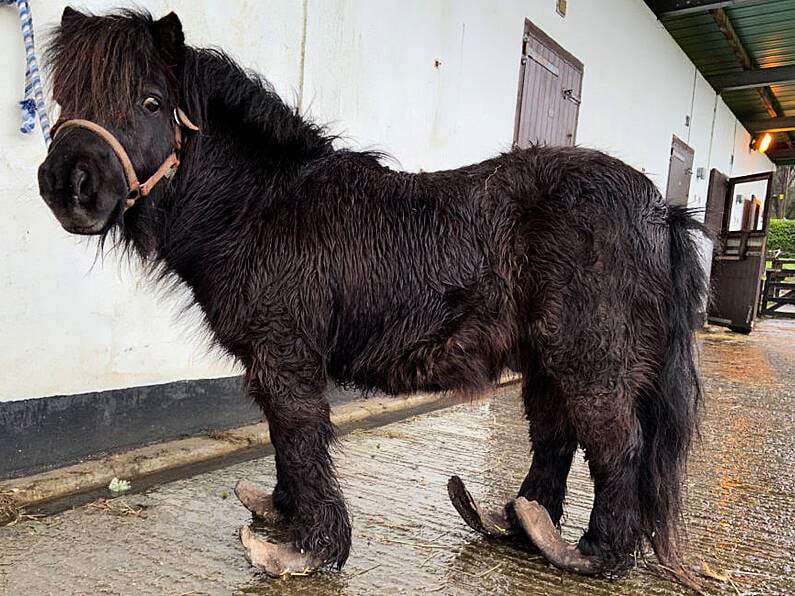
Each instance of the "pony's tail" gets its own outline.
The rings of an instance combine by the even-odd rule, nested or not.
[[[671,293],[667,305],[667,345],[659,378],[654,388],[641,396],[639,415],[644,438],[642,461],[638,486],[642,532],[653,548],[661,565],[687,584],[690,575],[685,569],[679,547],[679,528],[681,524],[681,501],[687,455],[692,438],[696,431],[701,401],[701,390],[696,368],[693,331],[702,324],[702,309],[705,303],[707,283],[693,231],[705,233],[705,228],[695,220],[686,208],[669,207]]]

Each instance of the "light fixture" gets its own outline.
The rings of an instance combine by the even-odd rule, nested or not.
[[[770,132],[765,132],[764,134],[753,139],[751,146],[751,149],[757,151],[761,153],[765,153],[769,148],[771,144],[773,138]]]

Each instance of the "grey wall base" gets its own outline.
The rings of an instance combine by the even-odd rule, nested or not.
[[[58,396],[0,403],[0,479],[25,475],[52,467],[65,465],[107,452],[221,428],[227,428],[261,420],[261,411],[244,395],[241,376],[224,378],[184,381],[82,394]]]
[[[0,403],[0,479],[19,477],[54,467],[62,466],[105,453],[219,429],[224,429],[261,421],[263,417],[260,410],[243,391],[242,376],[210,379],[191,380],[73,395],[56,396]],[[359,398],[362,393],[329,387],[327,394],[330,402],[335,405]]]

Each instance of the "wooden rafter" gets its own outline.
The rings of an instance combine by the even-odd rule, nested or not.
[[[795,66],[781,66],[777,67],[752,69],[741,72],[714,75],[707,78],[709,83],[719,92],[730,90],[735,90],[769,86],[773,84],[782,84],[795,82]]]
[[[716,8],[709,11],[718,28],[724,36],[744,71],[754,70],[758,66],[748,53],[741,39],[737,33],[729,17],[723,8]],[[777,99],[768,86],[754,88],[772,119],[785,116],[780,106]],[[788,135],[783,135],[788,147],[793,148],[792,141]]]
[[[795,130],[795,117],[789,116],[785,116],[762,120],[749,121],[744,123],[747,130],[752,133],[757,133],[770,132],[770,133],[791,131]]]

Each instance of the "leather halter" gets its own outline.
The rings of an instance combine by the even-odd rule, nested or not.
[[[153,187],[163,178],[172,178],[179,165],[179,154],[182,144],[182,126],[196,132],[200,129],[192,123],[180,108],[175,108],[174,113],[174,121],[175,149],[146,181],[140,183],[137,175],[128,154],[122,145],[110,131],[96,123],[88,120],[78,119],[72,119],[57,124],[54,135],[55,139],[65,130],[71,128],[83,128],[91,131],[103,139],[112,149],[120,161],[128,184],[129,192],[125,206],[125,211],[134,205],[137,199],[150,193]]]

